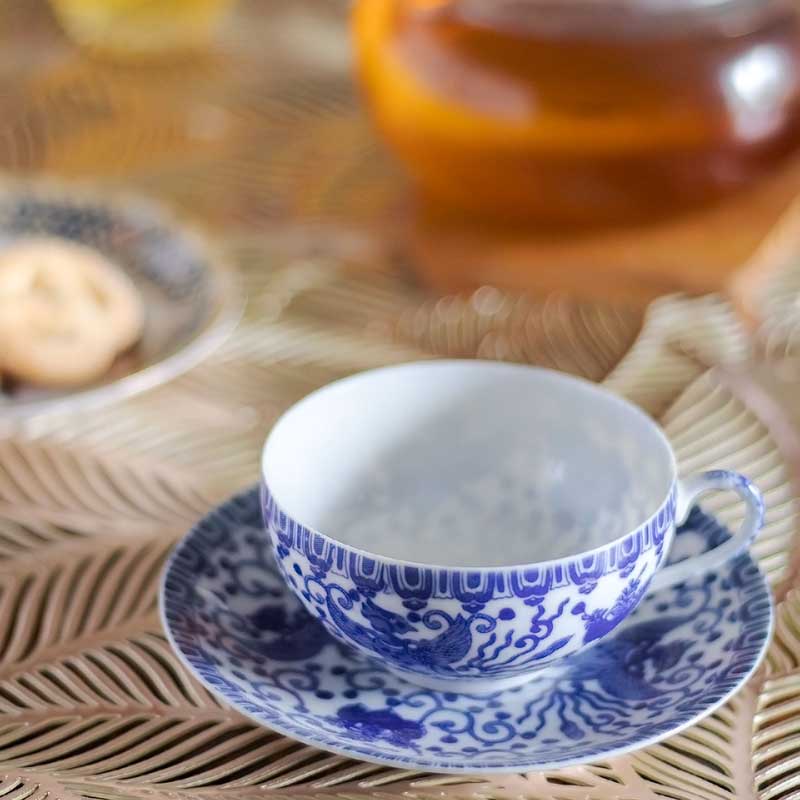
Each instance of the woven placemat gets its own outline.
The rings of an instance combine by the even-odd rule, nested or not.
[[[375,797],[698,798],[753,797],[757,781],[764,797],[785,796],[796,780],[791,761],[800,747],[800,716],[795,717],[792,689],[800,679],[800,647],[792,545],[797,530],[798,504],[778,441],[731,389],[729,378],[748,355],[750,347],[729,306],[717,298],[667,298],[650,307],[646,317],[552,297],[540,302],[485,288],[471,295],[430,299],[408,286],[401,274],[300,257],[246,240],[231,245],[231,256],[241,265],[252,296],[241,328],[211,360],[160,390],[92,414],[38,419],[0,443],[0,770],[7,775],[0,791],[10,797],[109,798]],[[778,634],[766,668],[731,702],[692,730],[639,753],[588,766],[538,774],[466,781],[463,777],[422,775],[333,756],[257,727],[212,699],[181,667],[164,640],[156,614],[156,587],[163,559],[179,536],[213,503],[256,479],[259,448],[272,420],[294,400],[331,379],[374,365],[444,355],[499,357],[547,365],[605,382],[658,416],[673,441],[685,472],[725,465],[749,473],[765,492],[770,512],[755,551],[781,601]],[[731,523],[740,511],[732,499],[720,495],[708,506]]]

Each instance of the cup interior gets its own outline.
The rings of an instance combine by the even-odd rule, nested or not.
[[[657,512],[667,498],[675,476],[674,455],[660,428],[638,408],[593,384],[544,369],[485,361],[432,361],[391,367],[358,374],[316,391],[289,410],[274,427],[264,448],[263,476],[278,506],[297,522],[361,550],[404,561],[459,567],[492,567],[530,564],[582,553],[604,545],[635,529]]]

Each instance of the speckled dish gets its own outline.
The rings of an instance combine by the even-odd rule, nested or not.
[[[88,189],[52,184],[9,182],[0,187],[0,247],[28,235],[62,237],[94,248],[125,270],[143,297],[147,314],[141,339],[131,351],[119,357],[106,375],[96,382],[73,390],[49,390],[22,384],[6,386],[0,394],[0,423],[12,424],[44,414],[84,410],[128,397],[168,381],[204,360],[232,331],[241,314],[242,298],[235,275],[213,253],[201,237],[176,223],[165,209],[148,201],[131,197],[108,197]]]

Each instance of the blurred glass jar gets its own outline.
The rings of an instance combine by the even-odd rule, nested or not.
[[[202,49],[208,46],[233,0],[50,0],[54,11],[66,32],[78,44],[107,55],[133,58],[158,56]]]
[[[749,183],[775,165],[800,139],[800,6],[793,0],[357,0],[352,20],[361,76],[379,128],[418,184],[427,209],[435,214],[508,222],[590,223],[625,222],[669,214],[713,199]]]

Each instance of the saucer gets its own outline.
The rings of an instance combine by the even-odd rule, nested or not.
[[[139,197],[110,195],[79,186],[41,181],[4,181],[0,186],[0,249],[25,236],[50,236],[70,240],[100,252],[121,268],[139,292],[147,308],[141,338],[131,352],[120,356],[105,375],[93,383],[73,389],[48,389],[21,384],[6,392],[0,386],[0,430],[3,422],[19,423],[43,414],[82,411],[124,399],[168,381],[199,364],[225,340],[237,324],[242,308],[242,297],[235,274],[216,256],[204,239],[177,222],[165,208]]]
[[[772,631],[772,604],[768,586],[749,554],[741,555],[720,570],[649,595],[614,633],[590,648],[542,670],[523,686],[487,694],[463,694],[425,689],[408,683],[380,665],[338,643],[306,612],[279,575],[261,519],[258,490],[253,488],[218,507],[199,523],[178,546],[167,566],[161,589],[161,614],[170,642],[185,665],[215,695],[255,721],[300,741],[338,754],[407,769],[457,773],[522,772],[560,767],[606,758],[643,747],[678,732],[714,711],[742,686],[760,662]],[[672,561],[705,551],[730,535],[717,520],[695,508],[677,535]]]

